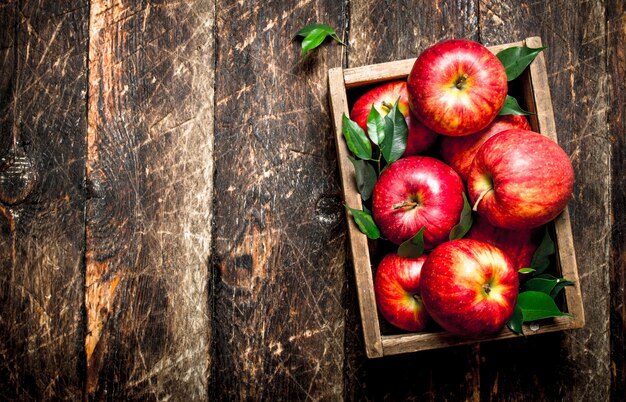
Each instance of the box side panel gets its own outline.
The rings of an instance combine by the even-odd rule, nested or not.
[[[364,334],[367,357],[382,357],[382,345],[374,293],[372,273],[370,265],[370,258],[366,236],[360,232],[351,216],[347,218],[351,252],[355,274],[360,311]],[[344,74],[341,68],[329,69],[329,89],[331,106],[342,186],[346,205],[356,209],[362,209],[361,197],[356,187],[353,167],[348,158],[349,152],[342,134],[342,117],[344,112],[348,115],[348,105],[344,82]]]
[[[437,333],[419,333],[402,335],[382,336],[382,342],[384,355],[390,355],[455,346],[487,341],[515,338],[521,337],[505,328],[499,334],[471,339],[466,339],[455,337],[448,333],[443,332]],[[538,327],[534,326],[532,330],[528,324],[523,326],[524,335],[527,336],[559,331],[573,328],[573,320],[568,317],[558,317],[548,322],[540,323]]]

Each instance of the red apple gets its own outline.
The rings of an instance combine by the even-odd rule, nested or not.
[[[459,136],[473,134],[486,127],[494,119],[501,109],[506,98],[508,87],[505,69],[497,57],[481,44],[467,40],[448,40],[427,48],[416,60],[408,77],[409,102],[412,113],[425,125],[436,132],[446,135]]]
[[[507,229],[529,229],[541,226],[554,219],[566,206],[572,194],[574,179],[574,172],[570,159],[556,142],[538,133],[519,129],[513,129],[498,133],[483,144],[475,156],[468,180],[468,190],[470,199],[478,213],[486,218],[492,225]]]
[[[382,315],[388,322],[397,327],[409,331],[419,331],[425,328],[429,316],[423,306],[419,293],[421,269],[427,257],[423,255],[417,258],[405,258],[395,254],[388,254],[381,261],[376,272],[374,283],[374,287],[377,306]]]
[[[406,148],[403,157],[417,155],[422,153],[428,149],[436,140],[438,136],[435,132],[429,129],[424,125],[414,116],[409,114],[404,116],[408,126],[408,132]]]
[[[518,270],[522,268],[529,267],[534,254],[542,240],[543,230],[539,228],[532,229],[510,230],[499,228],[489,224],[487,220],[480,216],[476,216],[469,232],[467,233],[466,238],[486,242],[501,249],[511,260],[515,269]]]
[[[404,156],[415,155],[425,151],[436,141],[437,134],[420,123],[419,120],[411,116],[409,110],[407,87],[405,81],[393,81],[378,86],[370,90],[361,96],[355,103],[350,114],[350,118],[354,121],[367,133],[367,118],[373,105],[383,118],[398,101],[398,110],[404,115],[408,127],[407,145]]]
[[[443,243],[433,250],[422,268],[420,291],[425,307],[433,319],[443,328],[453,334],[473,337],[492,334],[500,330],[512,315],[518,294],[518,275],[511,261],[502,250],[484,242],[468,239],[461,239]]]
[[[440,153],[444,161],[454,169],[460,175],[463,180],[467,180],[474,157],[478,150],[489,138],[502,131],[515,128],[530,130],[530,126],[527,120],[524,116],[512,115],[505,115],[501,116],[497,116],[494,121],[485,128],[474,134],[460,137],[444,136],[440,145]]]
[[[372,211],[374,219],[380,230],[390,241],[399,244],[412,237],[425,225],[424,244],[426,248],[431,248],[448,239],[450,231],[459,221],[464,202],[462,196],[464,189],[462,181],[454,170],[437,159],[421,156],[408,156],[390,164],[383,172],[374,186],[372,198]]]

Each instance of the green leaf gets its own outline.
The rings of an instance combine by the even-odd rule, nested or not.
[[[554,299],[560,292],[565,286],[572,285],[575,283],[564,278],[546,277],[537,277],[529,280],[521,286],[521,291],[537,291],[545,293],[549,295]]]
[[[423,254],[424,250],[424,244],[423,235],[426,227],[424,225],[417,233],[416,235],[402,243],[399,247],[397,253],[399,256],[407,258],[417,258]]]
[[[305,57],[308,52],[318,47],[329,36],[340,44],[345,45],[340,39],[333,28],[325,24],[312,24],[302,28],[296,33],[296,37],[304,37],[301,44],[302,48],[302,57]]]
[[[305,37],[309,35],[312,30],[318,29],[324,31],[336,41],[342,44],[343,43],[339,38],[336,32],[333,28],[328,25],[324,24],[317,23],[315,24],[311,24],[304,27],[299,30],[296,34],[296,36]]]
[[[329,34],[324,30],[319,28],[315,28],[303,39],[301,44],[302,50],[302,57],[304,58],[308,52],[318,47],[326,38]]]
[[[564,286],[572,286],[576,283],[572,281],[571,281],[561,278],[558,284],[555,285],[555,286],[550,293],[550,295],[554,300],[558,296],[561,291],[566,287]]]
[[[539,278],[531,278],[521,286],[521,291],[536,291],[545,293],[549,295],[553,288],[563,279],[557,278],[553,279]]]
[[[517,305],[523,313],[523,322],[529,322],[552,317],[567,316],[568,314],[561,312],[558,307],[550,296],[542,292],[534,291],[526,291],[520,293],[518,296]]]
[[[523,334],[523,329],[522,325],[523,321],[523,314],[521,310],[517,304],[514,309],[513,313],[511,317],[507,323],[507,327],[513,332],[519,335]]]
[[[535,272],[536,272],[536,270],[532,268],[522,268],[518,270],[518,273],[523,274],[529,274]]]
[[[542,274],[550,265],[550,258],[555,252],[555,246],[553,240],[551,239],[547,226],[546,228],[542,240],[539,246],[533,255],[530,265],[531,267],[536,269],[536,274]]]
[[[384,138],[380,146],[383,156],[388,164],[390,164],[398,159],[403,155],[406,148],[408,133],[408,127],[405,119],[403,115],[398,109],[398,101],[384,118]]]
[[[384,120],[374,106],[373,103],[370,112],[367,119],[367,134],[372,142],[377,145],[380,145],[384,139],[385,122]]]
[[[473,222],[472,215],[472,208],[464,192],[463,194],[464,206],[462,211],[460,217],[459,223],[452,228],[449,235],[449,240],[454,240],[462,238],[469,231],[471,227]]]
[[[354,220],[361,232],[365,234],[369,238],[373,240],[380,238],[380,232],[373,219],[372,215],[368,212],[364,211],[360,211],[356,209],[351,208],[346,205],[346,207],[352,214]]]
[[[314,23],[316,24],[311,24],[304,27],[299,30],[296,34],[296,36],[305,37],[312,31],[316,29],[324,30],[328,33],[330,34],[335,33],[334,29],[328,25],[319,23]]]
[[[362,128],[355,122],[349,119],[344,112],[342,119],[342,130],[348,147],[358,158],[365,160],[370,160],[372,156],[372,150],[370,142]]]
[[[353,165],[355,170],[356,181],[357,187],[361,196],[364,201],[368,200],[371,197],[374,186],[377,180],[377,175],[374,167],[369,163],[363,160],[349,158]]]
[[[517,101],[513,96],[507,95],[503,106],[498,115],[506,115],[510,114],[517,115],[531,115],[532,113],[523,110],[519,105]]]
[[[539,274],[535,276],[536,278],[553,279],[557,279],[556,277],[550,274]]]
[[[511,81],[521,75],[525,69],[545,47],[537,48],[530,48],[526,46],[520,47],[519,46],[505,49],[501,51],[497,54],[498,59],[501,61],[505,69],[508,81]]]

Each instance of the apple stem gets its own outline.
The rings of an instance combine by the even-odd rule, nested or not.
[[[482,200],[485,195],[494,188],[490,186],[481,193],[476,201],[473,206],[472,210],[476,212],[477,212],[478,205]]]
[[[393,205],[392,207],[394,210],[406,207],[414,208],[418,206],[419,205],[417,202],[409,201],[404,201]]]
[[[385,113],[388,113],[393,107],[393,105],[386,101],[383,101],[381,107]]]
[[[486,294],[489,294],[491,290],[491,287],[489,283],[485,283],[483,286],[483,290],[484,290]]]
[[[462,89],[463,87],[463,86],[468,78],[468,74],[464,74],[456,81],[455,85],[457,89]]]

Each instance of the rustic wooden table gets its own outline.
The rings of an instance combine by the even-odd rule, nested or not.
[[[623,400],[626,393],[626,280],[625,147],[626,10],[624,0],[540,2],[485,0],[419,2],[355,0],[285,1],[53,1],[5,0],[0,3],[0,153],[5,160],[0,170],[0,399],[5,400],[529,400],[574,401]],[[581,330],[369,360],[365,357],[351,263],[347,257],[345,221],[327,99],[327,69],[349,67],[412,57],[437,40],[462,36],[490,45],[537,35],[549,46],[545,52],[558,133],[575,166],[577,181],[570,207],[587,323]],[[300,26],[319,21],[335,26],[348,47],[326,44],[301,64],[298,44],[290,41]]]

